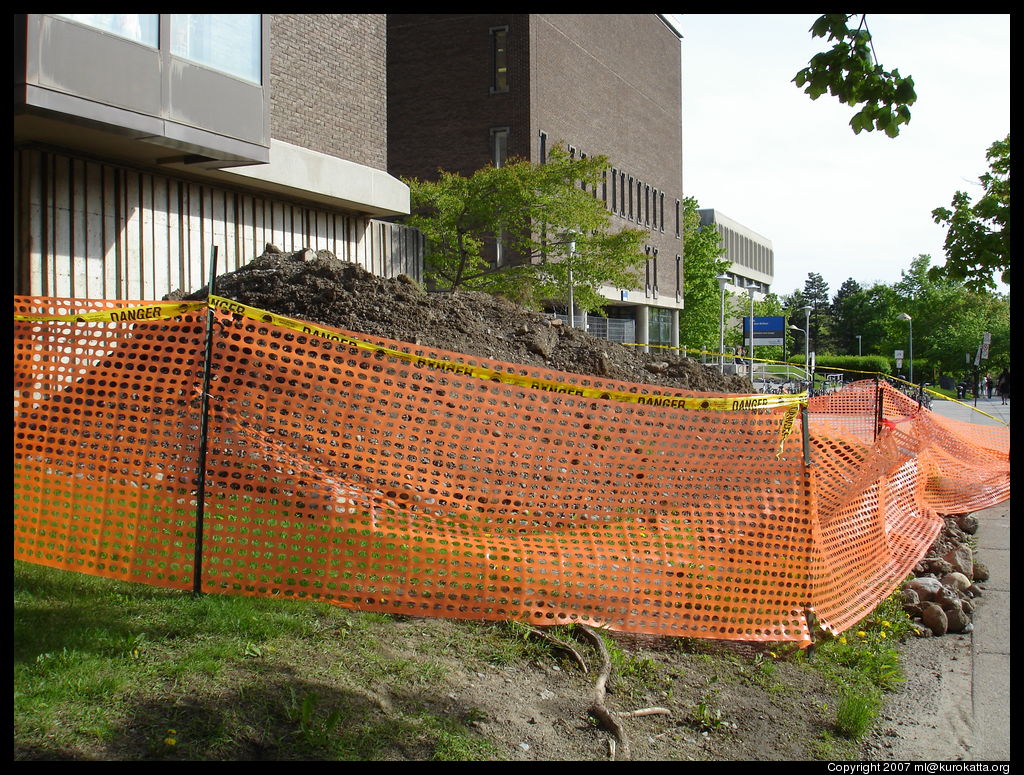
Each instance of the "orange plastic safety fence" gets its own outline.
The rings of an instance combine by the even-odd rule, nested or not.
[[[231,304],[218,304],[213,335],[201,568],[194,568],[202,362],[206,310],[190,307],[174,318],[134,316],[130,322],[16,321],[15,557],[106,576],[187,589],[198,571],[203,591],[316,599],[363,610],[477,619],[525,619],[537,624],[585,622],[626,631],[741,640],[809,640],[808,607],[832,630],[845,629],[890,592],[927,548],[940,526],[928,479],[940,470],[920,415],[876,408],[891,397],[872,382],[860,383],[846,398],[812,399],[806,449],[797,408],[745,397],[663,390],[501,363],[288,321]],[[82,302],[16,298],[20,314],[54,306],[71,309]],[[931,435],[958,437],[955,429],[939,422]],[[981,448],[979,468],[992,464],[992,450]],[[967,440],[952,454],[973,455]],[[998,497],[999,488],[970,498]]]

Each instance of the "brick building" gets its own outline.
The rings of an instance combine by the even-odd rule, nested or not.
[[[615,337],[638,343],[678,345],[678,315],[684,305],[683,280],[684,259],[680,228],[682,191],[681,74],[680,34],[660,14],[510,14],[388,14],[388,171],[397,176],[430,179],[439,168],[466,174],[513,155],[541,163],[555,142],[576,155],[607,155],[612,167],[598,193],[620,227],[648,228],[647,262],[634,288],[603,288],[609,320],[626,324]]]
[[[15,14],[14,19],[14,293],[93,298],[156,299],[176,288],[195,290],[207,282],[211,247],[219,247],[219,272],[230,271],[259,255],[267,242],[286,250],[327,249],[378,274],[418,273],[422,249],[416,233],[379,219],[408,213],[409,188],[387,172],[386,79],[386,17],[382,14]]]

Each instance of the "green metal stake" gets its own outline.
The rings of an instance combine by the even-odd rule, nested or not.
[[[208,442],[208,425],[209,391],[211,372],[212,343],[214,322],[214,311],[209,298],[214,295],[214,287],[217,267],[218,247],[214,245],[207,297],[207,327],[205,341],[203,386],[201,396],[200,438],[198,464],[198,474],[196,495],[197,499],[195,537],[193,596],[201,595],[202,575],[203,528],[205,510],[206,463]]]

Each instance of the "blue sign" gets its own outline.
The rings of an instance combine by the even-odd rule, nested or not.
[[[762,317],[754,316],[754,346],[780,346],[784,345],[785,327],[785,318],[780,316],[768,316]],[[743,319],[743,331],[744,343],[749,346],[750,342],[749,323],[750,317],[746,315]]]

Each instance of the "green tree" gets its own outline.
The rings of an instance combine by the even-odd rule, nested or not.
[[[690,347],[702,347],[713,343],[714,349],[718,348],[721,308],[721,290],[716,278],[729,267],[729,262],[720,258],[724,251],[719,234],[713,226],[701,227],[698,201],[692,197],[686,197],[682,203],[684,264],[684,308],[680,314],[680,342]]]
[[[837,292],[831,303],[832,333],[831,349],[837,354],[857,354],[859,350],[864,353],[863,328],[869,314],[864,304],[865,298],[861,285],[852,278],[848,278]]]
[[[626,288],[634,286],[646,257],[641,248],[649,234],[639,229],[611,230],[611,215],[602,202],[591,194],[609,163],[602,155],[575,160],[559,147],[553,147],[545,164],[537,165],[521,159],[512,160],[498,168],[487,166],[468,177],[441,170],[437,181],[408,180],[413,212],[406,220],[425,234],[427,278],[442,289],[472,289],[503,295],[535,308],[551,300],[567,300],[571,277],[575,304],[579,310],[596,310],[606,302],[597,290],[603,285]],[[497,235],[515,260],[498,263],[488,255],[488,245],[493,245]]]
[[[931,268],[932,276],[936,278],[943,276],[963,281],[968,288],[977,291],[996,288],[994,277],[997,273],[1005,284],[1010,284],[1010,135],[1003,140],[993,143],[986,154],[991,170],[979,177],[983,195],[973,205],[969,195],[961,190],[955,193],[952,200],[952,210],[942,207],[932,210],[933,220],[939,224],[947,224],[948,228],[944,246],[946,261],[944,266]]]
[[[867,25],[867,15],[862,13],[855,29],[849,23],[858,14],[826,14],[819,17],[810,29],[812,37],[826,37],[835,43],[829,51],[819,53],[812,57],[808,65],[797,73],[792,81],[814,100],[827,91],[844,103],[854,106],[863,105],[851,119],[850,125],[855,134],[865,131],[883,130],[889,137],[898,137],[901,125],[910,122],[911,114],[909,108],[916,100],[913,78],[901,76],[897,70],[888,71],[879,64],[875,55],[873,41]]]
[[[820,354],[824,354],[830,350],[831,326],[831,309],[828,285],[821,274],[810,272],[805,283],[802,296],[804,305],[811,305],[810,325],[811,349]]]
[[[964,368],[964,353],[973,359],[985,333],[991,333],[990,362],[1009,362],[1009,301],[1001,295],[970,289],[964,282],[941,275],[936,277],[932,271],[930,255],[922,254],[913,259],[908,270],[902,271],[900,280],[892,286],[899,305],[890,312],[891,342],[897,349],[907,349],[909,334],[907,325],[903,321],[892,322],[892,313],[905,312],[913,317],[914,349],[915,361],[925,360],[934,372],[957,373]]]

